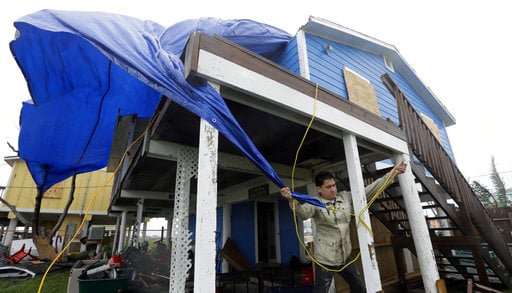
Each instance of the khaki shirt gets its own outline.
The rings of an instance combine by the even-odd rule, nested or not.
[[[300,204],[295,200],[295,210],[296,214],[301,220],[313,219],[315,224],[314,247],[314,256],[317,261],[325,265],[336,266],[344,264],[350,256],[352,249],[350,237],[350,226],[351,217],[354,213],[353,209],[351,192],[347,191],[339,191],[335,201],[329,209],[330,201],[325,199],[320,196],[317,196],[319,200],[328,205],[328,209],[306,203]],[[387,174],[373,182],[365,188],[367,198],[373,197],[378,189],[382,187],[386,180],[391,174]]]

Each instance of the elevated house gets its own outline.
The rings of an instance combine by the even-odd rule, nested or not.
[[[270,59],[264,58],[220,37],[197,33],[191,35],[182,56],[186,78],[194,84],[213,84],[250,138],[287,184],[305,193],[313,193],[312,176],[321,169],[337,173],[341,189],[355,189],[388,171],[393,161],[408,160],[412,172],[386,190],[369,208],[375,227],[385,226],[387,231],[373,236],[381,242],[372,247],[386,264],[386,270],[379,269],[382,280],[397,276],[403,287],[407,286],[407,273],[416,270],[405,247],[419,258],[425,289],[431,292],[437,278],[471,279],[489,286],[496,283],[510,287],[512,264],[507,244],[456,166],[446,128],[454,124],[456,120],[417,75],[394,46],[317,17],[311,17],[292,39]],[[218,250],[230,239],[236,243],[252,268],[269,262],[286,263],[294,256],[305,256],[296,235],[292,212],[279,195],[279,188],[224,138],[215,134],[205,123],[169,98],[163,97],[152,124],[134,119],[119,120],[116,141],[121,147],[113,152],[117,157],[131,141],[122,136],[128,129],[147,128],[128,137],[144,136],[128,159],[125,168],[118,174],[111,206],[132,206],[142,198],[147,211],[173,206],[172,224],[174,259],[179,260],[177,246],[185,244],[191,232],[196,252],[195,266],[205,267],[202,259],[212,262],[215,251],[208,242],[214,242]],[[358,227],[360,246],[374,242]],[[379,261],[363,254],[363,265]],[[204,271],[196,270],[194,276],[208,280]],[[389,269],[389,256],[396,267]],[[381,284],[366,284],[378,290]],[[379,254],[380,245],[386,248]]]
[[[301,223],[296,223],[287,202],[279,197],[279,188],[287,184],[300,194],[314,194],[313,175],[325,169],[336,174],[340,189],[349,189],[353,192],[355,212],[354,247],[362,254],[360,263],[368,292],[379,292],[387,280],[395,278],[403,289],[407,290],[409,273],[419,272],[424,292],[436,292],[437,281],[441,279],[472,280],[486,286],[512,287],[512,259],[507,242],[474,194],[456,165],[446,129],[455,123],[454,118],[417,75],[393,46],[326,20],[314,16],[271,54],[259,54],[241,45],[236,35],[227,37],[201,29],[185,35],[187,21],[178,26],[186,40],[176,48],[163,41],[151,42],[150,34],[143,34],[144,46],[139,50],[116,50],[123,37],[136,38],[137,33],[121,34],[115,30],[132,28],[132,24],[102,27],[102,21],[119,21],[120,17],[81,15],[93,21],[79,21],[69,13],[43,12],[20,22],[21,36],[31,29],[25,22],[63,35],[73,41],[92,60],[108,60],[108,76],[129,72],[133,82],[123,84],[114,78],[101,93],[103,97],[141,81],[156,91],[136,92],[159,97],[151,117],[118,111],[107,170],[116,173],[109,210],[119,212],[118,228],[124,232],[129,216],[135,216],[138,228],[143,217],[167,215],[172,253],[170,267],[170,292],[184,292],[187,280],[192,276],[195,292],[213,292],[218,281],[216,277],[231,267],[239,271],[289,263],[294,256],[306,261],[306,254],[295,232],[302,229]],[[390,170],[393,163],[407,161],[410,166],[369,206],[363,196],[364,185]],[[161,75],[174,60],[164,58],[163,49],[175,49],[181,59],[177,81],[186,78],[186,91],[180,92]],[[22,64],[30,42],[20,37],[13,49]],[[220,99],[199,100],[195,90],[208,90],[207,99],[219,95]],[[166,37],[172,34],[146,22],[146,26]],[[23,67],[29,83],[37,82],[28,67]],[[227,244],[236,246],[237,258],[227,252]],[[239,126],[245,132],[233,134],[232,129]],[[72,48],[66,47],[66,56],[72,56]],[[157,66],[147,66],[151,60],[158,60]],[[32,86],[35,97],[42,90]],[[107,33],[98,37],[93,34],[102,30]],[[219,250],[226,261],[220,265]],[[152,58],[140,57],[148,50]],[[194,259],[189,258],[189,250],[194,250]],[[81,23],[95,24],[93,29]],[[209,112],[210,105],[218,111]]]

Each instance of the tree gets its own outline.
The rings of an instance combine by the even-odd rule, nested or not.
[[[494,186],[499,208],[500,207],[503,207],[507,205],[506,188],[503,179],[497,171],[494,159],[492,156],[491,161],[491,171],[490,178]]]
[[[477,181],[472,181],[471,186],[474,192],[479,200],[485,207],[489,207],[497,203],[497,201],[487,187],[483,185]]]
[[[488,188],[477,181],[474,180],[471,184],[471,186],[478,198],[486,207],[493,206],[498,207],[502,207],[507,206],[508,200],[506,194],[506,187],[503,179],[497,170],[495,163],[494,156],[491,156],[491,167],[489,176],[494,187],[494,192],[491,192]]]
[[[33,236],[33,241],[38,251],[40,259],[54,259],[57,255],[52,245],[52,239],[60,228],[64,220],[68,213],[69,208],[74,199],[74,195],[76,184],[76,174],[72,176],[71,183],[71,187],[67,203],[57,222],[49,235],[45,235],[41,233],[40,225],[41,223],[40,215],[41,203],[43,199],[43,193],[39,190],[36,198],[36,202],[34,210],[34,214],[32,226]]]

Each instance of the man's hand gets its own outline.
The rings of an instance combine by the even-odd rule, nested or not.
[[[291,200],[293,199],[292,194],[290,188],[286,187],[282,187],[284,188],[281,188],[280,192],[283,197],[290,201]]]
[[[407,163],[403,162],[400,163],[400,164],[396,166],[396,171],[397,169],[398,174],[400,174],[404,173],[407,167]]]

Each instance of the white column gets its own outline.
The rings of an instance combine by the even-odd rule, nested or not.
[[[165,242],[163,243],[166,244],[170,249],[172,246],[171,240],[172,238],[172,229],[173,229],[172,225],[173,221],[173,217],[170,217],[170,220],[169,217],[167,221],[166,234],[165,232],[166,237],[164,239]]]
[[[118,252],[122,251],[125,245],[126,231],[127,212],[126,210],[123,210],[121,216],[121,227],[119,233],[119,243],[117,251]]]
[[[82,237],[88,238],[88,234],[90,221],[85,221],[83,226],[82,229]],[[80,252],[85,252],[87,249],[87,247],[85,243],[81,243],[80,250]]]
[[[11,244],[13,239],[18,221],[18,219],[16,218],[12,218],[9,223],[5,237],[3,240],[3,245],[10,247]]]
[[[229,237],[231,236],[231,215],[232,209],[231,211],[232,205],[230,204],[225,204],[227,203],[223,204],[223,213],[222,234],[222,245],[224,245]],[[229,271],[229,263],[224,259],[223,258],[222,267],[222,273],[225,273]]]
[[[140,198],[139,198],[137,202],[137,208],[136,221],[134,225],[133,232],[133,246],[137,248],[141,247],[140,246],[140,237],[141,233],[140,232],[140,228],[142,221],[143,208],[144,204],[144,199]]]
[[[359,220],[356,216],[357,231],[361,256],[365,284],[367,292],[377,292],[382,290],[378,265],[375,252],[374,241],[371,231],[367,230],[371,227],[370,217],[367,208]],[[343,134],[343,140],[347,164],[350,186],[355,214],[358,215],[367,205],[367,201],[358,150],[356,138],[353,134]],[[366,226],[359,221],[365,221]]]
[[[146,216],[143,221],[142,236],[142,241],[146,241],[147,239],[148,218]]]
[[[216,246],[215,239],[216,223],[217,189],[218,131],[207,122],[201,119],[200,128],[199,150],[198,163],[198,184],[196,214],[196,233],[195,252],[194,275],[194,292],[201,292],[208,293],[215,292],[215,266]]]
[[[120,223],[121,217],[119,216],[117,216],[116,220],[116,224],[114,233],[114,237],[112,247],[112,255],[116,254],[119,251],[116,249],[117,243],[118,245],[118,240],[121,234],[120,227]]]
[[[415,248],[425,290],[426,293],[433,293],[437,292],[436,281],[440,278],[438,272],[433,248],[424,214],[414,178],[410,167],[408,167],[405,173],[397,176],[408,217]],[[408,155],[403,154],[393,156],[396,163],[411,161]]]

